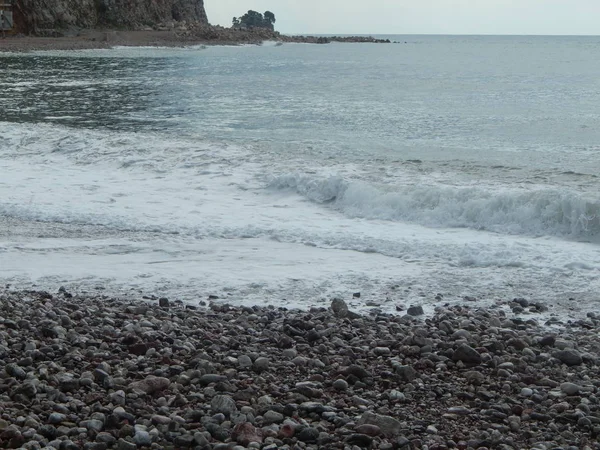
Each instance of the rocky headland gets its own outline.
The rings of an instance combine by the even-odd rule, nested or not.
[[[597,449],[600,432],[599,318],[592,314],[578,321],[541,323],[539,313],[544,307],[519,298],[502,308],[479,309],[472,304],[440,307],[428,318],[417,305],[403,315],[388,315],[375,310],[365,315],[353,314],[342,300],[335,299],[329,307],[300,311],[274,307],[235,307],[217,302],[191,305],[162,298],[147,298],[134,302],[99,296],[73,295],[62,288],[56,293],[0,290],[0,448],[63,449],[343,449]],[[513,317],[510,309],[527,314],[525,319]]]
[[[110,48],[116,46],[145,46],[178,47],[197,45],[227,45],[260,44],[266,41],[324,44],[332,42],[389,43],[388,39],[379,39],[369,36],[295,36],[285,35],[268,28],[228,28],[209,24],[204,7],[204,2],[200,0],[134,0],[127,2],[118,2],[114,0],[24,0],[15,4],[13,11],[15,28],[5,37],[0,35],[0,51],[18,52],[38,50],[76,50]]]

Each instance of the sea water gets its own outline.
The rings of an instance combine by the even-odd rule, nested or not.
[[[289,307],[326,306],[333,296],[347,299],[354,308],[393,311],[416,303],[431,308],[444,303],[464,303],[465,295],[478,299],[468,304],[486,306],[519,297],[548,304],[553,314],[576,316],[597,309],[600,289],[600,37],[497,37],[391,36],[395,44],[276,45],[172,49],[150,48],[0,54],[0,282],[16,287],[55,290],[59,287],[125,296],[157,295],[194,303],[213,295],[233,304],[270,304]]]

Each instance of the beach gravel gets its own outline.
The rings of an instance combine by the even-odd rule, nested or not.
[[[600,364],[600,322],[594,317],[562,323],[556,318],[546,325],[535,312],[523,318],[513,316],[511,307],[479,309],[475,302],[436,308],[433,314],[393,315],[374,311],[360,315],[350,311],[344,301],[336,298],[331,308],[314,308],[304,311],[273,307],[235,307],[220,302],[193,309],[176,300],[125,301],[101,296],[26,291],[0,290],[0,448],[61,450],[66,449],[425,449],[429,450],[460,449],[600,449]]]

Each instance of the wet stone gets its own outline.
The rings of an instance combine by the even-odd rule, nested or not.
[[[335,390],[340,391],[346,391],[348,388],[348,383],[343,379],[338,379],[334,381],[332,385]]]
[[[237,411],[237,407],[235,402],[231,396],[225,395],[216,395],[211,402],[211,408],[213,412],[218,413],[222,413],[228,416]]]
[[[481,356],[479,352],[473,348],[466,344],[461,344],[454,352],[451,358],[455,361],[461,361],[470,364],[481,364]]]
[[[414,306],[410,306],[407,310],[407,314],[410,316],[419,316],[424,314],[424,311],[422,306],[418,306],[412,305]]]
[[[578,394],[581,388],[580,386],[574,383],[567,382],[560,384],[560,387],[561,391],[570,396]]]
[[[298,439],[299,440],[306,443],[311,443],[316,442],[319,437],[320,433],[318,429],[311,427],[305,427],[298,433],[296,435]]]
[[[553,356],[565,364],[569,366],[576,366],[582,364],[583,360],[579,352],[575,350],[571,349],[566,349],[554,353]]]

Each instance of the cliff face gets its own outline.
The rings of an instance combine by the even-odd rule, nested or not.
[[[50,30],[56,30],[72,28],[92,28],[100,26],[123,28],[133,28],[147,26],[151,26],[170,21],[190,21],[208,24],[204,7],[203,0],[19,0],[15,12],[17,16],[16,24],[20,31],[28,33],[44,33]]]

